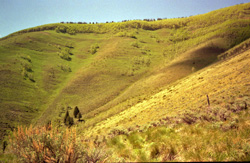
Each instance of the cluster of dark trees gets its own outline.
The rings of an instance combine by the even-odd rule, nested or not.
[[[90,23],[84,22],[65,22],[63,21],[59,23],[64,24],[98,24],[98,22],[88,22]],[[143,21],[155,21],[158,20],[156,21],[163,20],[163,18],[162,18],[158,18],[156,19],[143,19]],[[130,21],[132,20],[122,20],[122,22],[125,22]],[[111,22],[107,21],[105,22],[108,23],[114,23],[114,21],[109,21]],[[142,20],[140,19],[135,19],[138,20]],[[166,18],[164,18],[164,19],[168,19]]]
[[[78,107],[76,106],[74,109],[73,113],[74,118],[69,116],[69,111],[67,110],[65,115],[64,118],[64,124],[67,126],[72,127],[70,126],[74,125],[74,119],[75,118],[77,118],[79,122],[80,122],[84,121],[85,123],[85,121],[81,119],[82,117],[82,115]]]
[[[64,24],[98,24],[98,22],[88,22],[90,23],[84,22],[63,22],[63,21],[59,23]]]
[[[157,21],[154,19],[143,19],[143,21],[149,21],[147,22],[152,21]]]
[[[157,21],[155,20],[159,21],[164,19],[168,19],[166,18],[159,18],[155,19],[143,19],[143,21],[147,21],[149,22],[150,21]],[[121,22],[126,22],[131,20],[124,20]],[[141,19],[134,19],[137,20],[142,21]]]

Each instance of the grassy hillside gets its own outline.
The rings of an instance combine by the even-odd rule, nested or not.
[[[249,106],[250,101],[249,86],[249,55],[249,49],[232,58],[210,66],[170,85],[149,99],[126,110],[115,116],[103,121],[83,134],[91,134],[96,135],[96,133],[106,135],[105,131],[107,131],[110,138],[107,142],[109,147],[114,148],[118,156],[122,156],[125,160],[138,161],[230,161],[234,160],[243,161],[249,160]],[[206,94],[209,96],[210,104],[208,106]]]
[[[208,160],[240,160],[249,159],[245,155],[232,157],[229,153],[235,150],[238,154],[236,147],[220,149],[229,152],[223,156],[215,154],[218,150],[210,155],[199,153],[199,158],[196,150],[201,146],[205,146],[202,139],[193,133],[207,133],[202,135],[210,142],[209,136],[222,135],[229,137],[227,141],[235,138],[229,136],[239,133],[238,137],[245,138],[240,141],[241,145],[249,137],[240,135],[249,133],[246,122],[248,110],[242,108],[249,105],[248,75],[250,26],[250,4],[247,3],[214,11],[206,14],[176,19],[167,19],[155,21],[144,21],[138,20],[114,23],[86,24],[70,24],[60,23],[45,25],[23,30],[12,34],[0,40],[0,112],[0,139],[19,125],[32,125],[41,126],[51,121],[54,126],[66,128],[62,120],[67,110],[72,118],[73,108],[77,105],[86,123],[81,123],[74,118],[78,139],[86,142],[91,141],[105,143],[106,149],[111,148],[115,155],[131,161],[167,161],[171,160],[182,161],[191,160],[195,161]],[[196,139],[201,143],[189,146],[188,144]],[[185,144],[179,141],[193,135]],[[211,106],[207,107],[206,94],[210,99]],[[30,136],[33,132],[31,127],[28,131]],[[166,147],[167,142],[171,144],[170,148]],[[164,139],[166,144],[160,145]],[[170,153],[162,153],[163,149]],[[248,146],[244,147],[248,153]],[[212,128],[212,133],[207,132]],[[170,133],[170,137],[164,137]],[[154,137],[162,134],[164,136]],[[215,145],[219,143],[214,140]],[[125,140],[129,140],[128,145]]]

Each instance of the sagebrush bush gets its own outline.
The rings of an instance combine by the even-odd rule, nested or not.
[[[57,66],[60,67],[61,70],[65,72],[72,72],[72,71],[69,65],[64,65],[62,64]]]
[[[65,47],[70,48],[74,48],[73,45],[73,43],[71,42],[67,42],[65,45]]]
[[[138,42],[134,42],[130,44],[133,45],[131,46],[138,48],[139,48],[139,43]]]
[[[137,39],[137,38],[134,33],[120,32],[119,31],[116,35],[116,36],[121,37],[128,37],[132,38]]]
[[[71,59],[70,54],[64,51],[57,54],[61,57],[59,58],[61,58],[65,60],[70,61]]]
[[[28,162],[70,162],[74,163],[78,160],[83,157],[84,151],[80,150],[79,142],[76,141],[76,129],[67,129],[64,131],[60,131],[56,129],[52,129],[52,125],[50,128],[46,127],[38,127],[34,128],[31,126],[28,128],[24,128],[19,126],[16,131],[14,131],[12,136],[9,141],[10,147],[10,151],[17,156],[19,161]]]
[[[31,62],[31,59],[29,55],[21,54],[19,55],[21,59],[28,60],[26,61]]]
[[[85,143],[79,139],[77,137],[76,129],[62,129],[54,128],[50,123],[45,126],[41,127],[33,127],[25,128],[20,126],[13,132],[12,136],[9,136],[9,144],[8,151],[13,154],[17,156],[16,162],[32,162],[65,163],[88,162],[100,162],[107,161],[108,158],[107,151],[105,150],[103,145],[96,146],[93,142]]]
[[[25,80],[28,76],[28,72],[24,69],[26,68],[22,68],[21,73],[21,74]]]
[[[34,75],[32,73],[28,73],[28,77],[30,81],[35,82]]]
[[[121,37],[126,37],[127,35],[127,33],[125,32],[118,32],[116,35],[116,36]]]
[[[95,44],[91,46],[90,51],[91,54],[95,54],[96,53],[98,48],[99,48],[99,45],[97,44]]]
[[[105,151],[101,148],[90,148],[88,149],[87,149],[84,156],[83,161],[84,162],[90,163],[103,162],[107,161],[108,156],[106,152],[103,152]]]
[[[26,61],[21,61],[21,64],[22,68],[23,68],[27,71],[32,72],[32,65],[30,64]]]

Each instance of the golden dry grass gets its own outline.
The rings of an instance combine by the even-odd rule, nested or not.
[[[250,70],[248,69],[250,61],[250,52],[249,50],[229,60],[221,61],[189,76],[181,80],[177,81],[151,97],[147,100],[145,100],[126,110],[97,124],[95,127],[90,129],[86,132],[94,135],[101,132],[106,133],[116,126],[125,128],[148,125],[151,122],[158,122],[161,118],[168,117],[175,117],[187,111],[192,110],[198,111],[199,110],[205,110],[207,106],[207,94],[210,98],[211,105],[225,107],[229,102],[236,101],[244,97],[246,101],[249,100],[250,80],[249,74]]]

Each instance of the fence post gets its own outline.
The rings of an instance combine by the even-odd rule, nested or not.
[[[209,96],[207,94],[207,101],[209,107],[210,105]]]

